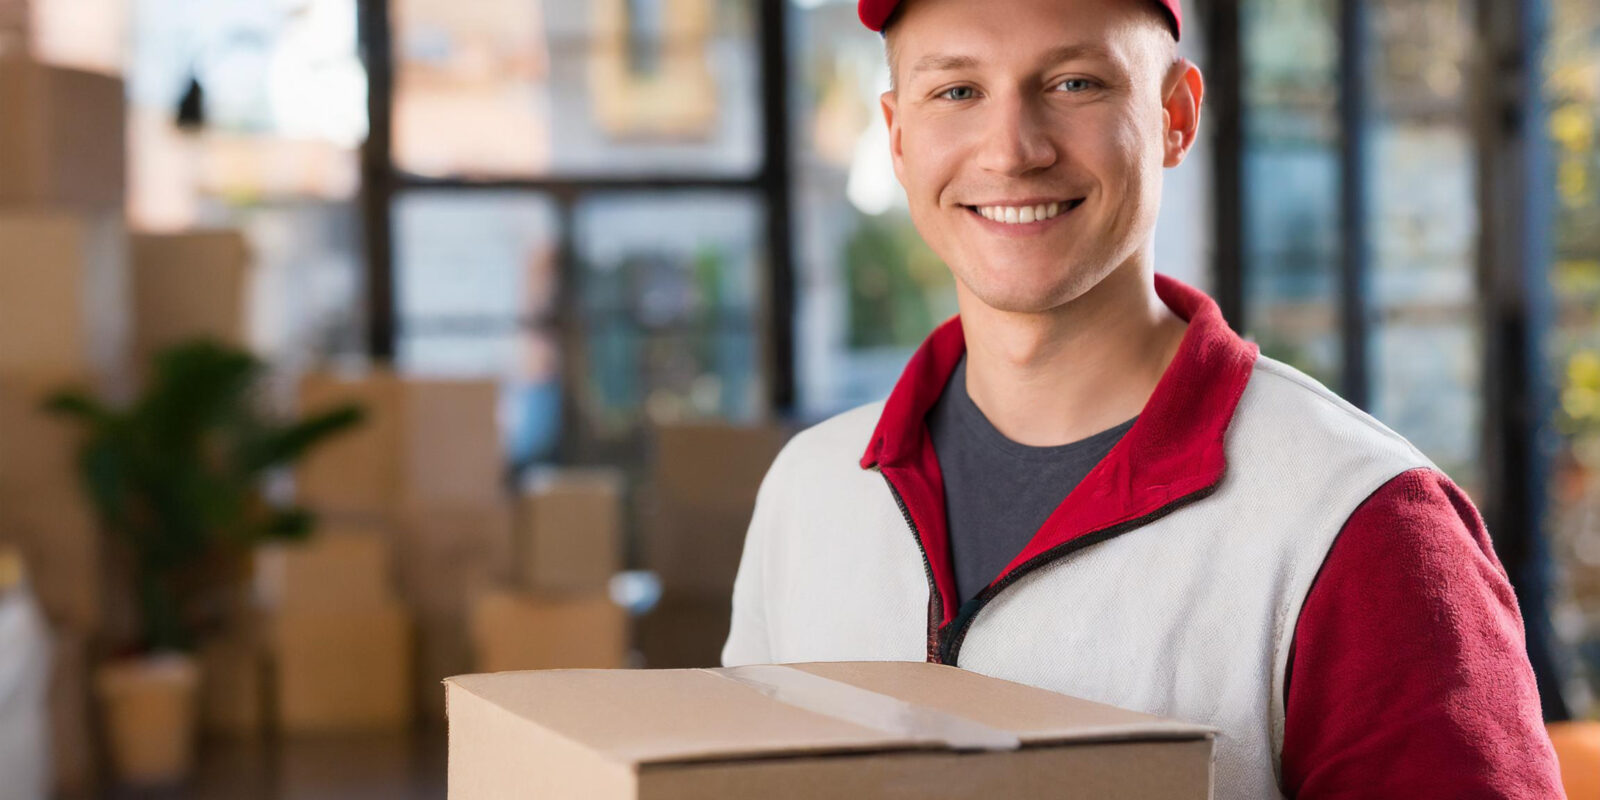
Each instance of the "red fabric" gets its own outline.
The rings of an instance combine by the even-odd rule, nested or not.
[[[1296,798],[1563,798],[1557,762],[1542,722],[1538,694],[1526,651],[1521,617],[1510,585],[1476,509],[1459,488],[1433,469],[1403,472],[1372,495],[1346,522],[1307,598],[1296,627],[1287,682],[1286,726],[1282,757],[1284,792]]]
[[[865,26],[873,31],[881,31],[889,18],[902,0],[858,0],[858,16]],[[1182,21],[1182,13],[1180,0],[1155,0],[1168,14],[1172,25],[1175,39],[1181,39]]]
[[[1203,293],[1163,274],[1154,276],[1156,292],[1173,312],[1190,323],[1175,355],[1132,428],[1067,497],[997,580],[1025,561],[1064,542],[1113,525],[1148,515],[1177,500],[1218,483],[1225,468],[1224,435],[1257,357],[1258,347],[1241,339],[1228,327],[1215,303]],[[861,462],[863,468],[878,465],[900,493],[920,533],[934,579],[944,602],[942,626],[953,620],[958,609],[944,510],[942,482],[925,419],[966,348],[959,316],[938,327],[913,356],[888,400]]]

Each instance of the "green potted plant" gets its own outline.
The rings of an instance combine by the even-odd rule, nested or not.
[[[75,421],[84,433],[78,464],[82,483],[102,526],[126,552],[137,600],[139,636],[131,657],[106,664],[95,677],[105,705],[112,759],[123,779],[137,783],[166,783],[186,776],[192,758],[197,665],[191,653],[202,629],[216,617],[216,608],[206,606],[219,574],[237,581],[246,571],[228,565],[247,564],[253,546],[268,540],[302,538],[310,533],[313,518],[305,509],[269,502],[263,488],[270,473],[287,467],[318,443],[360,421],[361,409],[344,406],[300,419],[280,419],[266,413],[260,396],[267,365],[247,352],[206,339],[176,345],[157,354],[145,389],[126,406],[112,407],[84,390],[57,391],[45,401],[45,410]]]

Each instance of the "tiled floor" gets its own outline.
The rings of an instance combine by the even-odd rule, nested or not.
[[[380,800],[443,800],[446,796],[446,739],[442,730],[402,735],[286,739],[272,742],[209,741],[203,744],[195,776],[184,786],[159,789],[111,788],[102,796],[108,800]]]

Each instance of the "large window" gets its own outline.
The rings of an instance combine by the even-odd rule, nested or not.
[[[1578,708],[1595,709],[1595,694],[1600,691],[1600,65],[1600,7],[1586,0],[1552,0],[1545,70],[1548,125],[1554,174],[1533,182],[1554,194],[1554,256],[1548,276],[1555,303],[1545,348],[1559,392],[1553,427],[1557,445],[1549,489],[1549,531],[1560,572],[1563,602],[1556,615],[1557,631],[1582,655],[1587,680],[1575,681],[1568,694]]]
[[[1248,110],[1243,157],[1245,194],[1240,200],[1247,225],[1245,251],[1250,270],[1243,276],[1248,323],[1245,333],[1256,339],[1265,354],[1291,364],[1333,387],[1338,385],[1342,361],[1338,331],[1338,274],[1340,254],[1339,181],[1339,135],[1336,86],[1337,62],[1335,4],[1329,0],[1251,0],[1241,5],[1241,37],[1245,67],[1243,99]]]
[[[392,31],[392,225],[395,263],[394,338],[398,362],[408,371],[496,377],[503,381],[503,418],[509,452],[518,465],[557,460],[631,460],[645,423],[705,417],[753,421],[769,410],[771,360],[766,313],[777,255],[768,237],[772,179],[764,137],[759,4],[750,0],[597,0],[585,3],[511,1],[395,0],[389,5]]]
[[[249,307],[251,343],[289,373],[319,358],[357,355],[365,350],[358,150],[367,133],[366,71],[359,58],[356,0],[300,0],[290,3],[262,3],[249,0],[32,0],[32,15],[42,56],[62,64],[121,72],[127,85],[129,164],[128,222],[135,231],[175,231],[211,227],[240,228],[250,244],[253,266]]]

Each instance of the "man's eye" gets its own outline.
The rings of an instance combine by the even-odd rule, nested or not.
[[[1087,91],[1093,87],[1092,81],[1082,78],[1070,78],[1062,81],[1057,84],[1058,87],[1065,87],[1065,91],[1071,93],[1075,93]]]
[[[963,86],[957,86],[941,92],[939,96],[945,98],[953,100],[961,100],[972,99],[974,90],[971,87]]]

